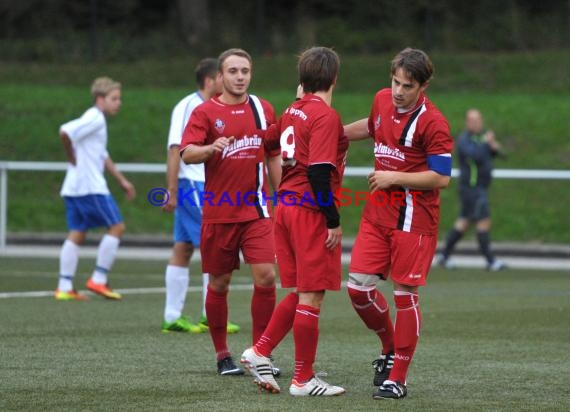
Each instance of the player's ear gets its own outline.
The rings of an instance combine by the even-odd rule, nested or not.
[[[425,83],[420,86],[420,88],[421,92],[425,92],[425,90],[429,87],[430,83],[431,82],[427,81]]]

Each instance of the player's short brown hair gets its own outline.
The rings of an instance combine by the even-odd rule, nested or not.
[[[223,64],[228,57],[233,56],[233,55],[242,57],[247,59],[252,67],[253,63],[253,62],[251,57],[249,53],[242,49],[238,48],[231,48],[221,53],[218,58],[218,67],[219,71],[223,71]]]
[[[314,93],[320,91],[327,91],[335,82],[338,75],[340,64],[340,59],[337,53],[332,49],[325,47],[313,47],[306,50],[300,55],[298,63],[299,81],[302,86],[305,93]]]
[[[406,48],[398,53],[391,62],[391,75],[394,75],[398,68],[403,68],[407,75],[418,82],[421,85],[425,84],[432,78],[434,71],[433,65],[428,55],[423,51],[419,49]]]
[[[199,89],[203,89],[205,85],[205,80],[209,77],[214,79],[218,71],[218,59],[212,58],[203,58],[198,64],[195,69],[195,74],[196,82],[199,88]]]
[[[91,89],[91,93],[94,99],[100,96],[104,97],[108,94],[113,90],[121,88],[121,84],[108,77],[105,76],[96,78],[92,84]]]

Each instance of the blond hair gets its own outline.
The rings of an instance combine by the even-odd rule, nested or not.
[[[248,60],[251,67],[253,64],[252,59],[250,54],[244,50],[239,48],[231,48],[221,53],[218,58],[218,69],[221,73],[223,70],[223,64],[228,57],[233,56],[237,56],[242,57]]]
[[[91,89],[91,93],[94,99],[100,96],[104,97],[108,94],[113,90],[121,88],[121,84],[108,77],[104,76],[105,77],[100,77],[96,78],[92,84]]]

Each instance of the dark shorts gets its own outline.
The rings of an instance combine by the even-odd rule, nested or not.
[[[488,198],[486,189],[478,187],[461,187],[459,190],[459,194],[461,206],[460,211],[460,217],[473,221],[478,221],[490,217],[490,212]]]

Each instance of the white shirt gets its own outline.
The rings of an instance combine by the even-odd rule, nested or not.
[[[107,151],[107,128],[105,116],[101,110],[96,107],[91,107],[79,118],[63,124],[59,129],[68,135],[71,141],[76,160],[76,166],[69,164],[61,190],[59,195],[75,197],[96,194],[110,194],[104,175],[104,164],[109,155]]]
[[[199,93],[200,92],[196,92],[187,96],[178,103],[174,108],[172,112],[167,149],[174,145],[180,146],[182,139],[185,127],[194,109],[205,101]],[[191,164],[187,165],[180,159],[179,177],[201,182],[205,182],[204,164]]]

